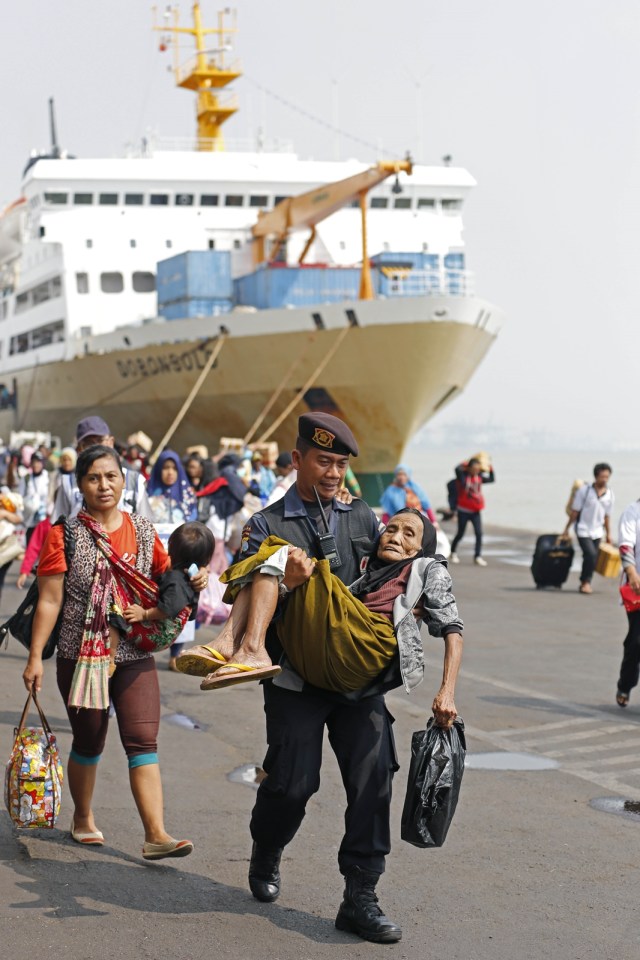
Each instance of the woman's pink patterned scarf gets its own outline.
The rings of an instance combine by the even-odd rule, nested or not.
[[[77,517],[94,538],[97,550],[94,576],[87,607],[80,653],[73,676],[68,706],[80,708],[105,709],[109,706],[108,682],[109,678],[110,648],[108,614],[111,607],[120,612],[135,601],[146,608],[157,606],[158,588],[155,582],[142,574],[132,565],[124,561],[118,556],[102,526],[83,509]]]

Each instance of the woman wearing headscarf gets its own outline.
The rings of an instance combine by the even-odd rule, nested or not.
[[[179,524],[197,519],[197,509],[195,493],[188,479],[186,472],[178,455],[175,451],[167,449],[160,454],[153,467],[147,486],[147,492],[154,516],[154,523],[168,523]]]
[[[147,492],[150,506],[153,512],[153,520],[165,541],[175,527],[185,522],[196,520],[198,516],[197,503],[195,493],[189,482],[185,469],[176,451],[167,449],[160,454],[154,465],[147,483]],[[189,621],[182,632],[171,646],[169,653],[168,669],[175,672],[176,668],[176,659],[185,643],[194,641],[195,635],[195,622]]]
[[[49,474],[44,467],[44,457],[36,451],[30,457],[30,467],[20,484],[20,493],[23,499],[24,508],[23,512],[26,529],[26,544],[28,544],[38,524],[46,517],[49,500],[50,479]]]
[[[192,453],[183,459],[183,464],[189,482],[197,498],[198,519],[205,524],[208,520],[210,512],[210,504],[207,498],[201,497],[201,491],[208,487],[218,475],[217,467],[210,458],[203,458],[197,453]]]
[[[396,467],[392,483],[386,488],[381,497],[381,505],[383,512],[383,522],[387,522],[388,518],[405,508],[413,508],[425,514],[434,525],[436,521],[435,514],[431,508],[429,500],[424,490],[412,479],[411,470],[406,466],[401,464]]]
[[[77,451],[72,447],[66,447],[61,450],[58,462],[58,467],[51,477],[49,499],[49,508],[48,513],[51,515],[58,490],[62,484],[66,484],[69,490],[72,490],[75,485],[75,468],[77,460]]]
[[[436,530],[420,511],[409,508],[394,514],[371,552],[364,574],[348,587],[331,573],[328,560],[319,560],[305,585],[291,592],[276,625],[279,639],[290,664],[303,679],[314,686],[333,691],[361,691],[376,683],[384,686],[399,669],[407,691],[421,681],[425,667],[419,623],[424,622],[432,635],[447,638],[449,634],[462,635],[462,624],[452,592],[451,579],[443,559],[435,556]],[[234,600],[232,618],[216,640],[215,650],[200,648],[186,653],[177,661],[180,671],[202,675],[211,670],[202,685],[203,690],[277,675],[281,667],[274,667],[264,647],[264,626],[270,622],[277,604],[281,581],[290,545],[274,537],[268,537],[254,556],[231,567],[221,579],[230,585],[225,601]]]

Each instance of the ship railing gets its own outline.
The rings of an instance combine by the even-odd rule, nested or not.
[[[198,138],[193,136],[181,137],[150,137],[144,139],[142,144],[127,146],[127,156],[137,158],[151,157],[156,151],[177,152],[192,152],[197,150],[200,144],[200,150],[213,149],[215,145],[213,138]],[[291,140],[265,138],[259,136],[255,138],[224,138],[224,152],[253,153],[268,153],[289,154],[294,152],[294,146]]]
[[[473,272],[465,270],[458,270],[444,269],[442,270],[412,270],[406,274],[402,271],[397,274],[388,274],[381,279],[380,292],[383,296],[416,296],[429,295],[470,296],[475,293],[475,276]]]

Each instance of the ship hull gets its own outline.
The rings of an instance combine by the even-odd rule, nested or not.
[[[0,430],[4,436],[11,428],[48,430],[68,443],[78,419],[90,412],[100,412],[118,439],[142,429],[158,443],[179,412],[223,330],[224,340],[215,362],[170,441],[180,451],[190,444],[205,443],[214,452],[221,436],[244,437],[259,420],[250,440],[259,440],[266,432],[286,450],[295,442],[297,416],[310,408],[332,410],[349,422],[363,450],[356,464],[358,475],[388,474],[412,435],[439,410],[463,390],[492,343],[501,321],[498,309],[475,297],[455,298],[416,297],[290,310],[263,311],[127,328],[77,344],[77,355],[14,371],[17,409],[0,411]],[[297,396],[297,401],[275,430],[270,428]]]

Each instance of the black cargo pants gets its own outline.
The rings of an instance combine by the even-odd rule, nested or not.
[[[345,831],[338,854],[338,864],[342,874],[353,864],[381,875],[385,867],[385,858],[390,850],[390,827],[389,820],[392,778],[398,767],[391,724],[393,719],[386,708],[383,696],[365,698],[356,703],[345,704],[320,693],[294,692],[274,686],[270,680],[263,684],[268,747],[263,766],[267,776],[260,785],[250,824],[252,839],[266,849],[284,848],[294,837],[304,817],[308,800],[319,789],[324,727],[328,729],[329,741],[337,759],[346,793]]]

